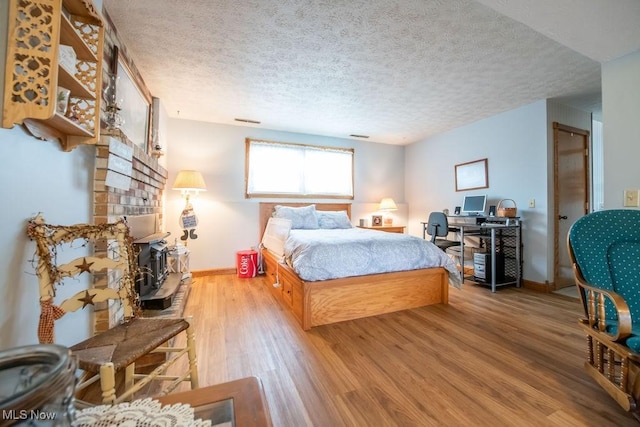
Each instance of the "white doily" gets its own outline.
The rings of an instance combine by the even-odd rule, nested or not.
[[[180,427],[184,426],[195,427],[210,427],[212,423],[208,420],[194,420],[194,411],[192,407],[186,404],[179,404],[162,406],[160,402],[149,398],[125,402],[114,405],[103,405],[87,408],[76,412],[77,427],[108,427],[112,426],[135,427],[148,427],[152,426],[171,427]]]

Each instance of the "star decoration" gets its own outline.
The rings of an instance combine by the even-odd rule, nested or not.
[[[91,295],[88,291],[85,291],[85,293],[84,297],[80,298],[77,300],[83,302],[83,309],[88,305],[94,305],[93,298],[94,300],[95,295]]]
[[[86,272],[90,273],[90,268],[94,263],[95,262],[88,263],[86,260],[86,258],[83,258],[83,260],[82,264],[74,265],[80,270],[79,274],[83,274],[81,273]]]

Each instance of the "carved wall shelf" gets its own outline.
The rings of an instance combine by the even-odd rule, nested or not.
[[[94,144],[98,141],[100,130],[100,106],[102,87],[102,66],[104,35],[103,22],[90,0],[10,0],[2,127],[9,128],[21,123],[37,138],[48,140],[58,140],[66,152],[81,144]],[[72,66],[63,66],[60,45],[69,46],[73,49],[71,58]],[[58,87],[69,90],[68,101],[59,95]]]

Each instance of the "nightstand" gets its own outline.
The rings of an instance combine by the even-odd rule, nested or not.
[[[394,233],[404,233],[406,227],[404,226],[358,226],[358,228],[368,229]]]

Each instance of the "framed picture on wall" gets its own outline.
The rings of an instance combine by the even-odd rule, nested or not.
[[[116,91],[117,97],[120,101],[120,114],[124,120],[123,124],[120,128],[124,135],[136,145],[142,148],[145,152],[149,152],[149,135],[151,104],[151,97],[146,94],[141,87],[141,84],[129,67],[121,52],[117,52],[117,82]]]
[[[455,165],[455,186],[456,191],[462,191],[486,188],[488,188],[488,158],[482,159]]]

